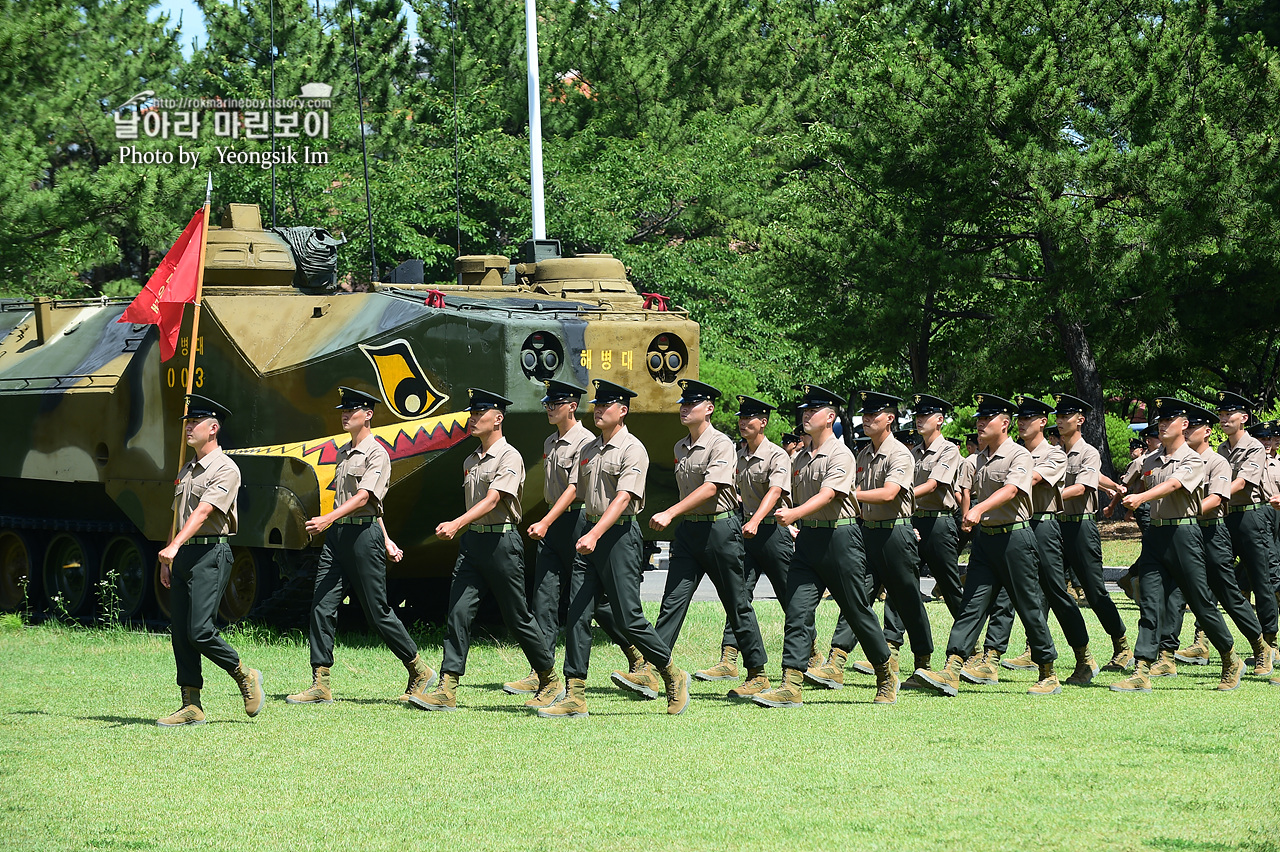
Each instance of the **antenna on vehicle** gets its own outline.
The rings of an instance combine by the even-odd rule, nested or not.
[[[540,116],[540,99],[535,0],[525,0],[527,74],[530,145],[532,220],[532,238],[535,242],[546,239],[543,188],[541,125]]]
[[[276,95],[275,56],[274,31],[274,0],[270,0],[270,91],[271,103],[270,110],[273,117],[271,125],[271,223],[274,229],[277,225],[277,210],[276,193],[277,187],[276,164],[276,143],[274,113],[276,106],[275,101]]]
[[[450,14],[451,58],[453,94],[453,119],[455,135],[454,164],[456,220],[455,224],[456,250],[457,256],[461,257],[461,213],[460,190],[460,141],[456,52],[456,35],[457,25],[456,0],[450,0],[449,6]]]
[[[376,254],[374,242],[368,167],[367,148],[363,107],[363,95],[358,56],[359,44],[354,14],[354,0],[349,0],[349,10],[353,36],[353,53],[357,86],[357,99],[359,114],[359,128],[363,163],[365,194],[371,263],[371,271],[370,282],[376,281],[378,277]]]

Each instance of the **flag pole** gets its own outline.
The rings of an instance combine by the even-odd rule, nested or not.
[[[183,406],[184,419],[189,406],[189,397],[192,393],[195,374],[195,363],[201,314],[202,292],[211,206],[212,180],[211,171],[207,177],[206,196],[204,204],[197,272],[196,290],[191,334],[188,347],[189,351],[188,366],[186,373]],[[182,430],[179,443],[180,448],[178,468],[179,474],[184,466],[187,446],[185,431],[185,418],[181,425]],[[170,542],[176,534],[178,513],[176,506],[169,538]]]

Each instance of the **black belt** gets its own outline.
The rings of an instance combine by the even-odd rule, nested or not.
[[[514,524],[508,523],[489,525],[474,523],[468,526],[469,531],[480,533],[503,533],[508,532],[516,528]]]
[[[833,529],[839,527],[854,525],[858,522],[856,518],[842,518],[834,520],[818,520],[802,519],[799,524],[805,528],[822,528]]]
[[[228,543],[228,535],[215,535],[213,536],[196,536],[189,539],[187,543],[202,545],[223,544]]]
[[[1182,518],[1166,519],[1152,519],[1150,522],[1152,526],[1159,527],[1169,526],[1188,525],[1196,524],[1198,519],[1187,517]]]
[[[983,534],[992,535],[1007,534],[1017,530],[1029,528],[1030,524],[1027,520],[1007,525],[1001,526],[997,526],[979,525],[979,529]]]
[[[621,525],[629,523],[635,519],[636,515],[623,515],[614,521],[613,525]],[[598,524],[602,518],[602,515],[595,515],[588,513],[586,515],[587,520],[592,524]]]
[[[372,516],[345,516],[334,521],[334,525],[366,525],[371,524],[377,519]]]
[[[1264,504],[1258,504],[1235,505],[1228,507],[1228,513],[1239,513],[1257,510],[1264,508]]]
[[[1060,522],[1068,522],[1072,523],[1081,522],[1088,516],[1084,514],[1080,514],[1078,515],[1063,515],[1059,517]]]
[[[886,529],[901,525],[910,525],[911,520],[908,516],[894,519],[882,521],[877,521],[863,520],[863,527],[871,529]]]

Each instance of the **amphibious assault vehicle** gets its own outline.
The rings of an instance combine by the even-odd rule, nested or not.
[[[345,440],[335,408],[340,384],[380,396],[373,426],[393,458],[393,479],[385,504],[388,532],[406,550],[403,562],[388,567],[392,581],[449,576],[457,545],[434,537],[435,525],[462,512],[461,465],[476,441],[466,437],[466,387],[484,387],[514,399],[505,432],[527,461],[526,516],[536,516],[541,500],[541,446],[550,428],[540,403],[544,379],[556,378],[587,386],[592,378],[608,378],[639,391],[628,422],[651,452],[650,507],[668,505],[674,485],[670,448],[682,431],[675,413],[676,379],[697,377],[699,326],[685,313],[635,291],[620,260],[606,254],[562,258],[546,243],[529,246],[514,267],[504,255],[467,256],[456,259],[457,280],[436,286],[421,283],[421,265],[405,264],[367,292],[327,291],[306,286],[288,242],[262,227],[258,206],[232,204],[209,231],[199,336],[192,341],[188,308],[176,356],[161,363],[155,327],[117,323],[128,300],[0,301],[0,431],[6,451],[0,457],[0,608],[31,607],[85,616],[101,605],[127,618],[167,607],[154,558],[170,534],[189,349],[195,347],[194,391],[222,401],[233,413],[222,436],[242,471],[239,532],[232,540],[236,563],[221,615],[231,622],[254,612],[268,618],[291,578],[303,577],[292,597],[308,599],[305,576],[322,543],[305,532],[304,520],[332,507],[335,451]]]

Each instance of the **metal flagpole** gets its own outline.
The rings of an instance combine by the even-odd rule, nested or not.
[[[540,97],[535,0],[525,0],[527,73],[530,146],[532,216],[532,239],[541,240],[546,239],[543,187],[542,148],[540,112]]]

